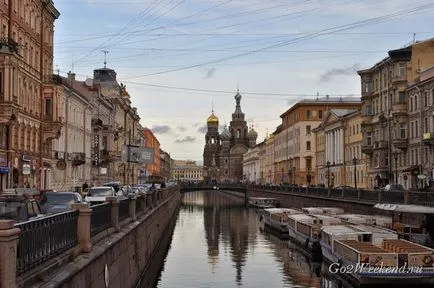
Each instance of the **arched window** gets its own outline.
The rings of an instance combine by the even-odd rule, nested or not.
[[[241,130],[238,129],[237,131],[237,135],[236,137],[238,140],[241,136]]]

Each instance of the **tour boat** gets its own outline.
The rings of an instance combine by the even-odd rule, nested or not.
[[[379,215],[374,215],[354,214],[341,214],[334,216],[341,219],[343,220],[341,221],[347,222],[350,224],[363,224],[376,225],[378,226],[390,228],[392,223],[392,218],[390,217]]]
[[[265,209],[266,208],[273,208],[279,205],[278,200],[274,198],[258,197],[249,197],[248,201],[248,205],[255,208]]]
[[[305,213],[310,215],[313,214],[320,215],[318,214],[329,215],[335,215],[342,214],[344,213],[344,209],[335,207],[305,207],[301,210]]]
[[[401,283],[434,283],[434,250],[427,247],[404,240],[398,239],[398,235],[394,231],[370,225],[363,224],[351,225],[326,225],[321,228],[321,247],[324,258],[330,263],[329,270],[340,274],[345,277],[349,277],[360,284]]]
[[[299,210],[286,208],[267,208],[263,210],[263,211],[260,217],[260,222],[264,226],[260,228],[268,228],[278,233],[281,238],[289,238],[288,231],[288,215],[302,214],[303,212]]]
[[[316,253],[320,253],[319,239],[320,229],[323,225],[331,225],[341,223],[340,219],[326,215],[316,215],[298,214],[293,215],[288,215],[288,234],[291,239],[296,243],[302,246],[312,252]]]

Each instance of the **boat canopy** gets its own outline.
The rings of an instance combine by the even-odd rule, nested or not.
[[[383,210],[401,212],[411,213],[430,214],[434,214],[434,207],[425,206],[417,205],[411,205],[395,204],[379,203],[373,206],[375,207],[375,208]]]

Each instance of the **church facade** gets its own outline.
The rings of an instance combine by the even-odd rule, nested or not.
[[[204,178],[206,182],[216,181],[219,182],[239,182],[245,179],[242,166],[243,156],[249,148],[253,148],[256,144],[257,134],[253,127],[249,130],[244,114],[241,109],[241,95],[238,91],[234,98],[236,103],[235,110],[232,116],[229,127],[225,125],[220,134],[219,129],[219,121],[213,110],[207,121],[207,132],[205,136],[205,143],[203,156],[204,170]]]

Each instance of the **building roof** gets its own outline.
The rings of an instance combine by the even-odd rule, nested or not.
[[[342,117],[355,112],[359,110],[353,109],[333,109],[329,111],[331,112],[329,113],[333,113],[334,114],[338,117]]]
[[[212,112],[210,116],[207,119],[207,123],[218,123],[219,121],[218,117],[213,113],[215,112]]]
[[[282,118],[286,116],[288,114],[293,111],[298,107],[300,106],[319,105],[323,105],[321,104],[327,105],[334,104],[332,105],[341,104],[356,104],[360,103],[361,105],[361,97],[331,97],[327,95],[326,97],[318,97],[314,99],[303,99],[299,101],[282,114],[279,116]]]

